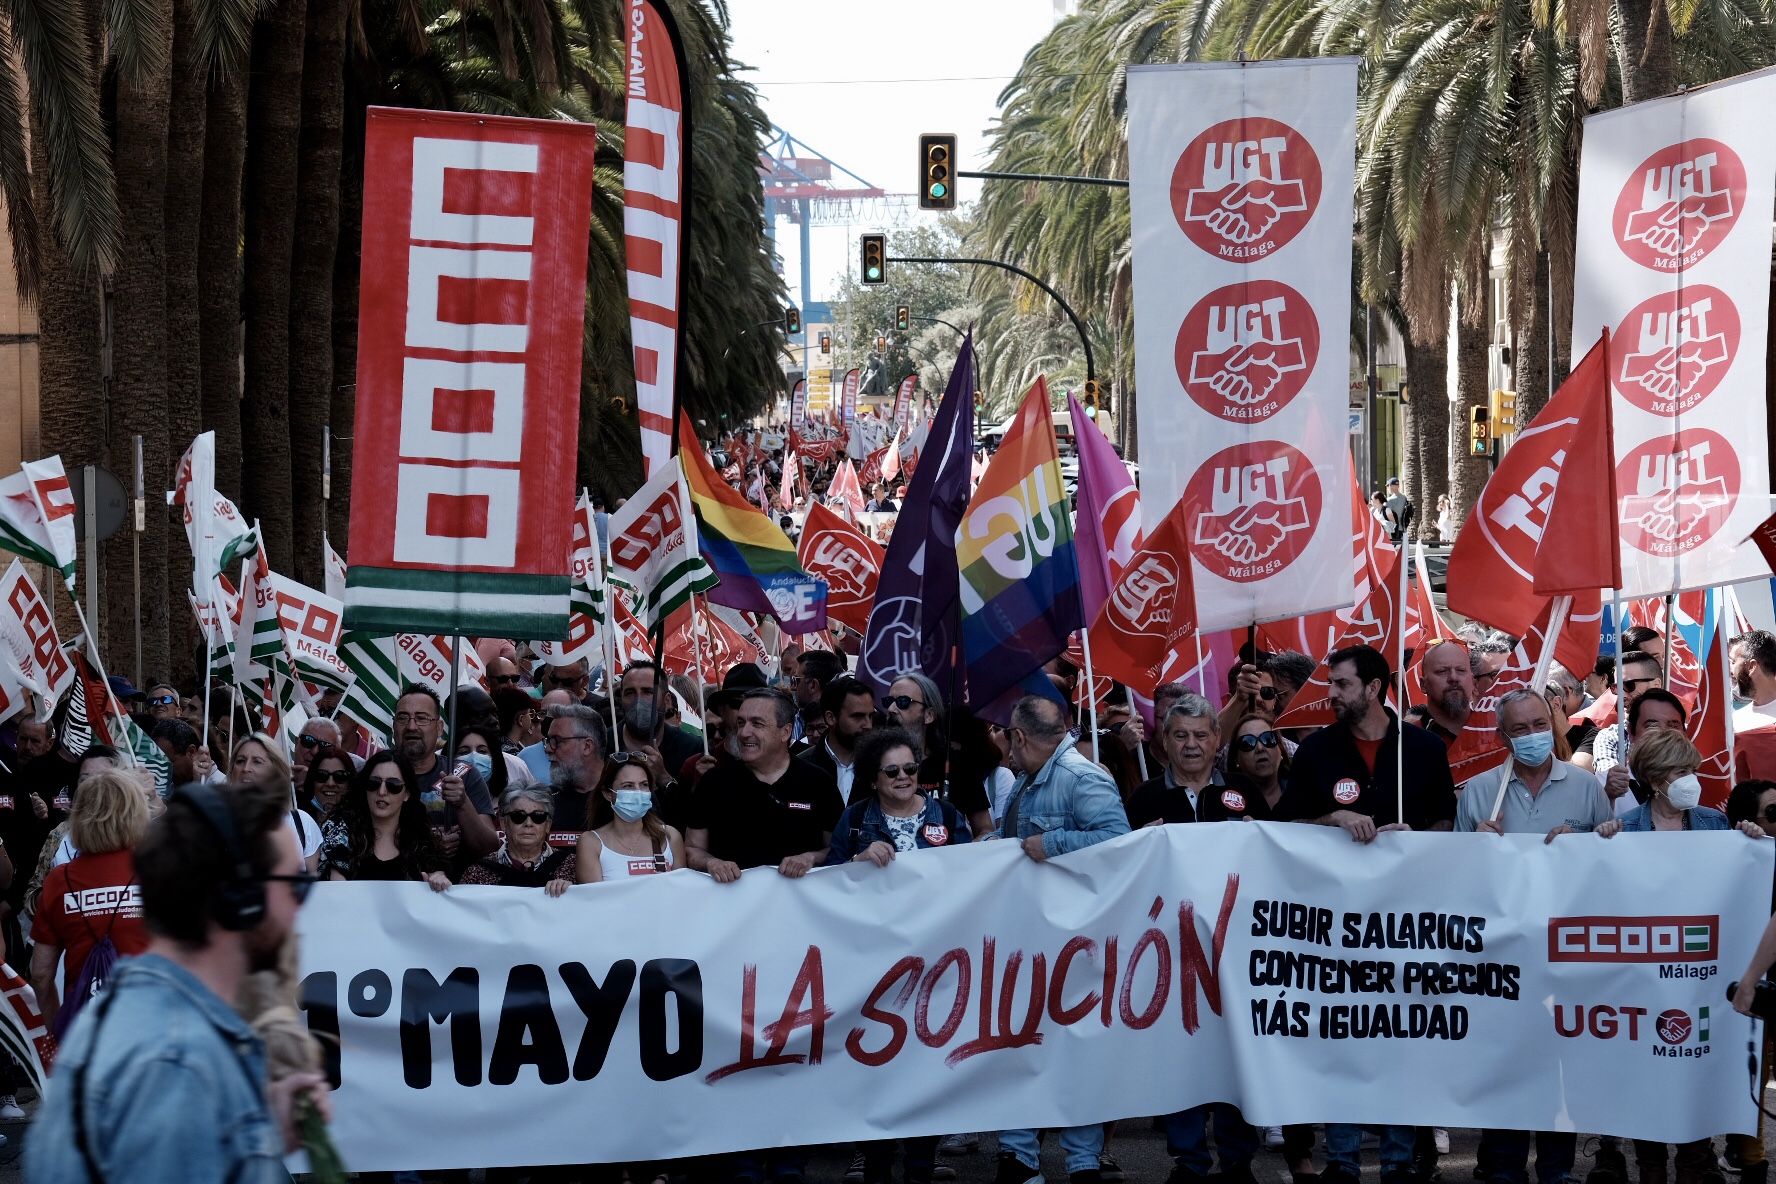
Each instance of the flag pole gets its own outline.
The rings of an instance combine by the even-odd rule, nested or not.
[[[1398,736],[1396,742],[1396,821],[1404,823],[1404,735],[1406,703],[1405,680],[1406,648],[1406,630],[1407,566],[1406,541],[1403,533],[1396,553],[1399,579],[1399,590],[1396,602],[1397,655],[1396,678],[1396,699]]]
[[[611,675],[616,663],[616,654],[613,631],[615,627],[614,600],[615,594],[607,574],[600,595],[603,619],[600,623],[602,651],[606,672],[608,696],[612,725],[610,743],[613,749],[622,742],[616,705],[617,697],[616,688]],[[655,700],[656,718],[660,714],[662,687],[666,680],[663,663],[657,663],[655,671],[656,691]],[[610,572],[611,557],[607,537],[603,551],[604,573]]]
[[[1206,673],[1204,667],[1205,660],[1200,630],[1195,632],[1196,664],[1196,670],[1199,694],[1206,699],[1207,695],[1206,688]]]
[[[704,725],[701,732],[701,737],[705,756],[710,755],[702,660],[702,652],[700,618],[697,607],[697,594],[693,591],[690,595],[690,605],[694,663],[697,674],[696,681],[698,693],[698,707]],[[662,632],[662,651],[664,634]]]
[[[458,696],[457,692],[460,676],[462,636],[454,633],[452,641],[449,696],[448,701],[448,724],[445,764],[447,768],[454,760],[454,750],[457,739],[458,713]]]
[[[128,715],[112,689],[100,655],[98,645],[78,598],[70,595],[71,600],[95,667],[105,688],[106,696],[118,716],[127,719]],[[116,746],[128,759],[132,768],[139,764],[127,741]]]
[[[1094,753],[1098,753],[1098,710],[1088,630],[1082,627],[1080,633],[1085,671],[1087,699]]]

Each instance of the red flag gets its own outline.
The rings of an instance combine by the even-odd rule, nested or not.
[[[798,561],[809,574],[827,580],[827,616],[860,633],[865,633],[884,557],[882,548],[825,506],[813,505],[809,510],[798,543]]]
[[[1750,538],[1757,546],[1774,573],[1776,573],[1776,514],[1760,523]]]
[[[669,673],[693,673],[705,683],[719,683],[732,666],[743,662],[761,663],[764,655],[762,645],[724,620],[719,606],[700,605],[694,619],[697,629],[693,630],[692,608],[688,603],[672,614],[666,622],[662,660]]]
[[[1350,474],[1352,493],[1351,531],[1356,599],[1350,608],[1317,612],[1293,619],[1258,626],[1260,645],[1269,651],[1293,650],[1321,660],[1338,646],[1340,637],[1365,610],[1371,592],[1393,566],[1394,548],[1383,525],[1370,513],[1357,481],[1353,462]]]
[[[1546,620],[1549,597],[1537,593],[1533,581],[1541,539],[1548,536],[1551,548],[1562,547],[1573,540],[1548,532],[1548,517],[1557,484],[1571,484],[1566,465],[1580,417],[1592,401],[1595,369],[1605,364],[1607,353],[1599,344],[1585,358],[1504,456],[1459,534],[1448,564],[1448,609],[1520,638],[1540,619]],[[1582,630],[1563,629],[1555,657],[1571,671],[1589,671],[1594,664],[1597,651],[1582,649]],[[1595,590],[1606,576],[1600,570],[1591,591],[1575,595],[1572,616],[1581,622],[1601,613],[1601,598]],[[1615,547],[1613,516],[1606,536]]]
[[[828,493],[829,498],[839,498],[853,515],[862,513],[865,505],[865,500],[860,487],[858,476],[851,460],[847,457],[840,462],[829,484]]]
[[[884,475],[883,471],[889,447],[885,446],[869,453],[858,476],[860,486],[869,487],[882,480]]]
[[[1129,562],[1090,629],[1095,672],[1122,682],[1138,693],[1151,696],[1173,646],[1194,631],[1196,614],[1184,501],[1180,500],[1147,538]]]
[[[1333,647],[1334,651],[1356,645],[1367,645],[1388,657],[1390,666],[1396,663],[1400,648],[1400,614],[1397,603],[1398,578],[1395,570],[1390,569],[1376,582],[1357,613]],[[1284,728],[1329,726],[1336,721],[1330,703],[1329,668],[1323,656],[1308,683],[1299,689],[1286,712],[1277,719],[1277,725]]]
[[[1608,330],[1580,362],[1555,395],[1556,401],[1571,392],[1571,413],[1576,417],[1547,514],[1535,558],[1533,589],[1536,595],[1575,595],[1622,586],[1621,554],[1617,526],[1617,491],[1613,436],[1612,396],[1608,381]]]
[[[1702,762],[1698,775],[1703,787],[1702,804],[1723,811],[1735,780],[1733,747],[1730,724],[1732,698],[1725,651],[1729,640],[1727,615],[1717,602],[1705,661],[1701,663],[1693,707],[1687,719],[1686,730],[1689,738],[1701,754]],[[1668,634],[1672,647],[1682,643],[1680,631],[1673,627]],[[1706,599],[1707,591],[1683,594],[1682,600],[1694,595]],[[1677,690],[1674,675],[1673,690]]]

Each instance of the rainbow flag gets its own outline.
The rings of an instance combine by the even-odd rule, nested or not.
[[[788,634],[801,634],[826,628],[826,584],[800,567],[795,547],[777,525],[714,471],[688,418],[681,411],[680,456],[697,524],[700,556],[715,572],[720,582],[706,593],[709,601],[745,611],[771,614]]]
[[[1083,627],[1079,569],[1044,378],[1037,378],[969,502],[957,532],[957,559],[960,572],[963,653],[967,664],[968,700],[979,716],[1004,724],[1016,699],[1030,693],[1060,698],[1043,673],[1044,664],[1065,650],[1069,634]]]

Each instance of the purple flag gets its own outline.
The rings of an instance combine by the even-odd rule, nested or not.
[[[971,493],[974,375],[971,331],[965,338],[900,511],[883,560],[874,603],[858,661],[858,676],[880,696],[900,674],[915,670],[928,676],[948,695],[959,631],[959,578],[954,542]]]
[[[1068,406],[1078,457],[1075,539],[1079,560],[1082,605],[1086,622],[1095,620],[1117,581],[1117,572],[1128,563],[1138,549],[1141,515],[1136,484],[1116,450],[1076,398],[1069,393]]]

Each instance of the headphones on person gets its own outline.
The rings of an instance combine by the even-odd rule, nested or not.
[[[169,802],[184,802],[197,812],[221,841],[229,869],[228,876],[217,888],[214,921],[227,931],[242,931],[254,928],[266,915],[266,891],[264,882],[255,871],[231,811],[216,790],[206,783],[196,782],[174,788]]]

